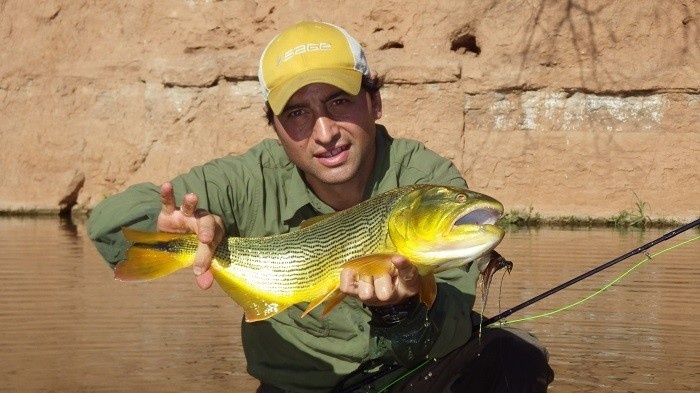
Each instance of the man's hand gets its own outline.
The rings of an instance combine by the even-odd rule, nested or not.
[[[198,286],[202,289],[209,289],[213,282],[213,275],[209,269],[215,251],[225,234],[224,226],[221,217],[214,215],[203,209],[197,209],[198,197],[194,194],[185,195],[179,208],[176,207],[173,188],[171,183],[165,182],[160,189],[162,208],[157,220],[157,231],[183,233],[197,233],[199,244],[195,255],[193,268]]]
[[[356,297],[365,304],[369,306],[380,306],[398,304],[417,294],[421,287],[422,278],[418,273],[416,268],[409,260],[402,256],[396,254],[391,261],[394,267],[392,271],[379,276],[359,275],[352,269],[348,268],[343,269],[341,273],[340,287],[340,291],[349,296]]]

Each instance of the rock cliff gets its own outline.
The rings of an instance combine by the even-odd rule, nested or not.
[[[383,123],[394,136],[416,138],[455,162],[473,189],[498,197],[509,210],[533,209],[545,216],[567,215],[605,217],[644,202],[649,216],[694,219],[700,212],[700,4],[694,0],[586,1],[580,0],[494,1],[339,1],[335,2],[254,0],[216,1],[192,0],[149,0],[136,2],[52,0],[42,1],[0,0],[0,212],[88,210],[103,198],[139,181],[161,182],[219,155],[240,153],[259,140],[275,136],[265,123],[256,75],[258,57],[268,40],[284,27],[299,20],[323,20],[344,26],[364,45],[371,67],[385,77]]]

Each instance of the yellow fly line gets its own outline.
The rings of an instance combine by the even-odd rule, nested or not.
[[[507,321],[498,322],[499,325],[508,325],[536,319],[556,314],[581,304],[600,294],[635,270],[646,262],[664,253],[685,245],[697,240],[700,239],[700,235],[699,235],[662,250],[654,254],[645,253],[646,257],[610,282],[595,292],[584,298],[555,310],[535,315]]]

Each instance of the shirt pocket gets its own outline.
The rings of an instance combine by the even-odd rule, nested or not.
[[[288,309],[286,313],[286,320],[280,320],[280,322],[287,324],[316,337],[345,340],[351,340],[369,329],[353,321],[351,309],[342,302],[325,316],[321,316],[323,308],[321,305],[306,315],[302,317],[305,307],[293,306]]]

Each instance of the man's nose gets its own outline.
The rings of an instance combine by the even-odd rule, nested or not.
[[[316,140],[320,143],[331,143],[338,133],[338,126],[336,122],[326,114],[320,114],[316,119],[314,126],[314,136]]]

